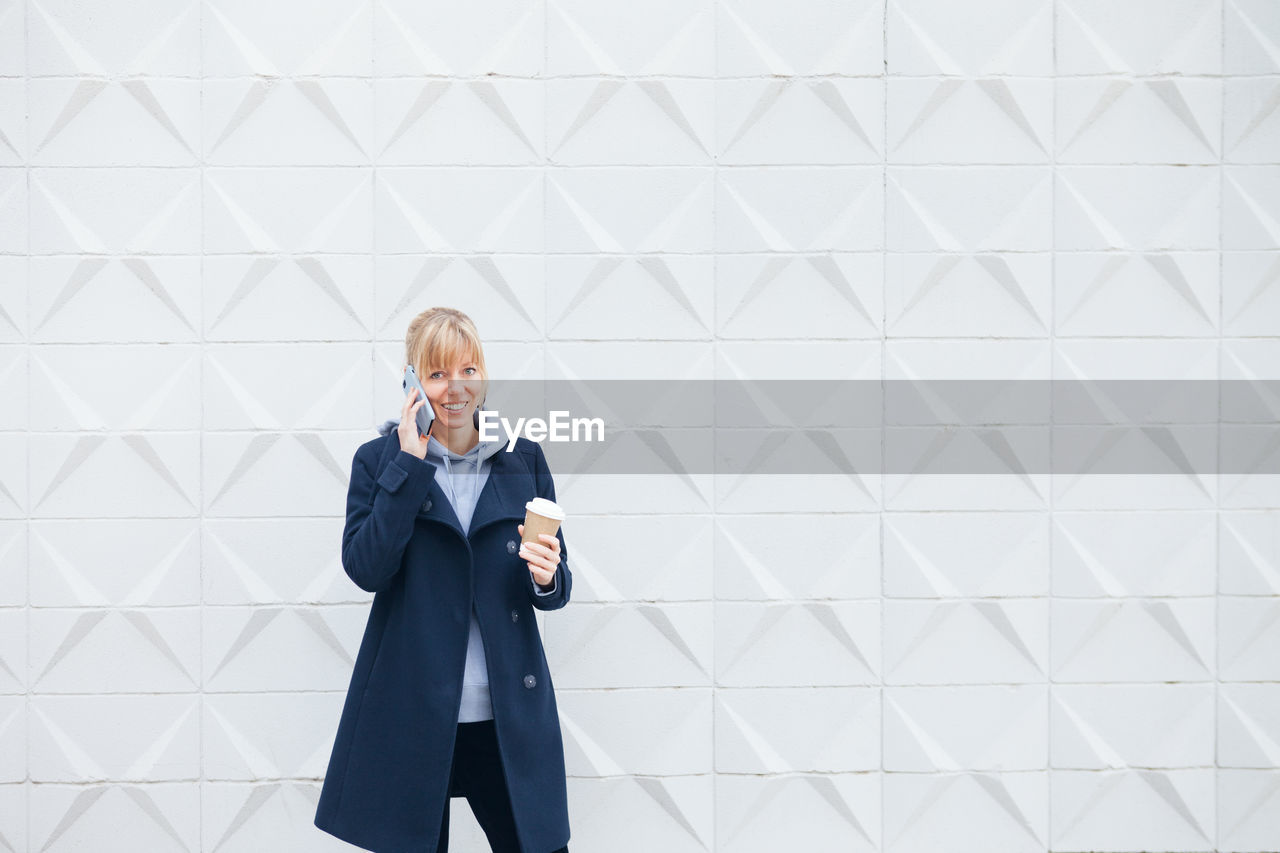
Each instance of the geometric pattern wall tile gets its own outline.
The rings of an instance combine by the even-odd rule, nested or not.
[[[928,338],[1045,335],[1053,308],[1050,301],[1053,266],[1049,253],[1006,253],[1002,254],[963,256],[952,254],[895,254],[886,258],[885,293],[886,334],[890,335]]]
[[[1204,512],[1169,513],[1149,512],[1104,513],[1062,513],[1054,515],[1053,594],[1060,597],[1141,596],[1212,596],[1215,591],[1215,514]]]
[[[376,73],[390,77],[502,75],[516,77],[534,77],[542,71],[546,54],[544,34],[554,26],[545,0],[488,0],[482,3],[455,4],[439,1],[424,3],[419,0],[381,0],[373,6]]]
[[[24,0],[3,0],[0,4],[0,75],[22,76],[26,71],[27,65],[26,54],[26,46],[25,5]]]
[[[1052,835],[1049,849],[1075,850],[1213,850],[1216,824],[1215,774],[1213,768],[1190,768],[1178,770],[1135,769],[1099,772],[1055,771],[1051,788]]]
[[[866,687],[803,687],[799,688],[720,688],[715,695],[715,771],[722,774],[777,774],[797,772],[835,773],[876,770],[880,767],[880,697],[878,689]]]
[[[1247,250],[1274,250],[1280,247],[1280,165],[1251,165],[1247,166],[1224,166],[1222,170],[1222,247],[1224,251]]]
[[[653,337],[655,328],[661,327],[663,339],[691,338],[704,340],[711,337],[714,293],[711,258],[645,255],[637,258],[576,256],[547,259],[547,279],[556,283],[547,292],[548,336],[582,340],[595,337],[605,328],[614,339]]]
[[[963,596],[1034,596],[1047,594],[1049,585],[1049,517],[1041,513],[895,513],[884,516],[884,594],[888,596],[929,598]]]
[[[886,687],[884,693],[884,770],[892,772],[1020,771],[1044,769],[1047,737],[1044,726],[1047,690],[1041,684],[928,687]]]
[[[30,616],[30,688],[33,693],[185,693],[198,689],[201,669],[200,626],[196,608],[63,610],[65,609],[32,609]]]
[[[305,607],[266,607],[252,608],[230,607],[205,608],[203,612],[203,688],[208,692],[302,690],[342,690],[348,686],[355,655],[368,613],[366,606],[352,605],[317,609]]]
[[[721,339],[800,338],[879,338],[884,313],[882,292],[883,264],[879,255],[852,253],[825,253],[818,255],[733,255],[718,257],[715,267],[716,297],[716,333]],[[804,311],[796,311],[796,306],[804,306]]]
[[[376,83],[374,109],[377,117],[375,159],[380,166],[443,163],[533,165],[541,162],[544,136],[544,89],[538,81],[499,78],[456,82],[432,78],[383,80]]]
[[[943,251],[948,252],[1043,251],[1052,248],[1052,172],[1046,168],[1012,167],[932,168],[893,166],[885,170],[887,196],[883,218],[889,252]]]
[[[135,517],[196,515],[197,510],[200,474],[199,433],[170,433],[104,434],[87,432],[62,435],[33,435],[29,462],[32,468],[31,509],[32,517]]]
[[[67,782],[192,780],[200,777],[200,699],[195,694],[144,696],[37,696],[32,698],[30,718],[30,778],[40,783]]]
[[[1210,683],[1195,684],[1101,685],[1054,685],[1052,693],[1050,733],[1052,767],[1069,770],[1206,766],[1214,764],[1214,686]]]
[[[248,853],[267,849],[283,853],[337,853],[351,850],[352,846],[316,828],[311,819],[314,815],[320,791],[319,785],[309,781],[270,780],[257,784],[206,782],[200,785],[202,811],[199,824],[202,829],[199,849],[229,853]]]
[[[633,775],[660,776],[703,774],[712,772],[712,710],[710,689],[690,689],[588,690],[567,690],[557,699],[565,745],[566,770],[572,777],[607,777]]]
[[[347,473],[342,470],[345,463],[337,461],[342,451],[318,443],[309,434],[288,432],[228,433],[206,433],[204,477],[205,515],[221,517],[255,517],[279,515],[325,515],[341,504]],[[348,459],[354,448],[344,447]],[[358,442],[345,441],[347,446]]]
[[[945,850],[949,853],[979,853],[991,850],[1024,851],[1031,853],[1048,849],[1049,807],[1047,793],[1049,778],[1047,772],[1026,772],[921,774],[917,773],[889,773],[884,776],[884,840],[879,849],[893,853],[916,853],[920,851]]]
[[[713,848],[712,839],[718,837],[715,826],[718,804],[715,798],[723,790],[724,780],[705,774],[684,776],[626,776],[604,779],[569,777],[567,781],[572,839],[570,849],[617,851],[621,853],[641,853],[658,850],[671,853],[702,853],[714,849],[727,849],[718,842]],[[625,816],[625,831],[620,832],[620,816]]]
[[[1168,336],[1216,336],[1219,324],[1219,259],[1216,253],[1196,252],[1192,253],[1148,253],[1129,255],[1106,253],[1080,253],[1062,254],[1055,258],[1056,303],[1056,332],[1061,335]]]
[[[786,79],[725,81],[716,88],[715,104],[717,117],[716,162],[722,164],[874,163],[880,161],[882,142],[878,130],[883,124],[883,95],[879,80],[826,78],[817,80]]]
[[[1216,163],[1220,158],[1218,131],[1222,124],[1222,94],[1220,80],[1199,78],[1181,80],[1166,78],[1142,80],[1105,77],[1058,80],[1056,96],[1058,148],[1056,154],[1058,163],[1122,162],[1155,163]]]
[[[158,607],[201,604],[201,530],[197,518],[112,519],[41,520],[31,522],[29,532],[30,601],[33,607]]]
[[[1217,644],[1219,676],[1223,681],[1280,681],[1280,655],[1275,654],[1280,645],[1280,596],[1261,597],[1221,596],[1218,601],[1218,631]]]
[[[202,60],[199,41],[201,7],[193,4],[176,5],[163,0],[141,0],[124,5],[113,4],[88,15],[83,5],[75,0],[32,0],[26,4],[28,62],[27,71],[33,76],[112,76],[161,75],[171,77],[190,77],[200,74]]]
[[[367,427],[366,416],[370,406],[367,349],[359,344],[332,344],[322,345],[236,345],[208,347],[204,375],[204,402],[208,409],[202,424],[206,430],[362,429]]]
[[[29,230],[27,176],[21,169],[0,168],[0,253],[22,253],[26,251]]]
[[[28,677],[26,662],[29,658],[31,642],[23,610],[18,608],[0,608],[0,694],[20,694],[25,690],[31,689],[32,680]]]
[[[901,78],[889,80],[887,127],[889,160],[899,163],[1046,163],[1051,157],[1047,148],[1053,125],[1050,79],[987,78],[973,82],[947,78]]]
[[[204,251],[210,254],[313,252],[346,253],[369,252],[372,243],[370,226],[372,182],[368,171],[343,167],[280,169],[230,167],[206,170],[202,189]]]
[[[238,255],[206,258],[203,291],[206,341],[281,341],[362,339],[370,334],[374,320],[372,295],[364,287],[374,274],[370,259],[353,255],[293,257]],[[307,306],[305,312],[296,310],[299,305]]]
[[[551,260],[528,255],[479,256],[394,255],[377,258],[374,273],[378,286],[372,295],[365,289],[363,298],[375,297],[376,304],[374,329],[380,334],[405,326],[422,303],[453,305],[468,314],[478,325],[502,340],[541,340],[545,326],[546,270]],[[503,357],[500,362],[510,371],[517,360]],[[502,344],[495,344],[494,354],[501,354]],[[538,350],[537,365],[541,370],[542,358]],[[506,378],[521,378],[507,374]]]
[[[1280,10],[1269,0],[1222,0],[1223,32],[1223,73],[1228,74],[1266,74],[1280,71]]]
[[[1218,691],[1217,724],[1217,766],[1224,767],[1267,769],[1280,765],[1280,691],[1275,684],[1221,684]]]
[[[72,166],[84,164],[131,166],[195,166],[199,161],[201,81],[194,79],[138,79],[116,82],[86,78],[33,79],[29,83],[31,164],[45,166]]]
[[[32,785],[29,796],[29,827],[30,849],[60,853],[64,851],[91,850],[112,853],[146,850],[200,850],[201,797],[199,786],[186,782],[142,783],[114,782],[89,786],[53,784]]]
[[[598,74],[625,76],[677,75],[682,76],[713,76],[714,11],[718,5],[710,0],[663,0],[642,5],[594,0],[550,0],[547,4],[547,74],[552,76]]]
[[[33,343],[87,343],[196,342],[200,337],[201,257],[191,256],[80,257],[67,255],[31,258],[29,270],[31,331]],[[120,312],[120,305],[129,305],[129,312]],[[103,324],[102,317],[112,317],[111,324]],[[183,415],[191,415],[192,408],[184,407]],[[135,393],[148,391],[147,386],[140,386]],[[175,360],[169,359],[170,370]]]
[[[634,81],[587,78],[549,81],[546,88],[547,158],[560,165],[609,164],[691,164],[710,163],[715,109],[713,82],[708,80]]]
[[[1218,829],[1218,847],[1222,850],[1268,850],[1276,847],[1276,839],[1280,837],[1280,775],[1273,767],[1266,770],[1219,770],[1217,775]]]
[[[1201,681],[1212,679],[1214,672],[1214,599],[1208,598],[1156,599],[1054,600],[1051,605],[1053,678],[1056,682],[1148,682]],[[1224,666],[1228,660],[1225,647],[1221,652]]]
[[[761,604],[718,601],[715,606],[716,684],[726,686],[840,686],[874,683],[878,677],[879,650],[878,607],[875,602],[822,602]]]
[[[791,168],[745,168],[720,171],[715,184],[715,251],[724,253],[759,252],[866,251],[882,246],[885,227],[893,221],[883,218],[883,181],[879,168],[845,166]]]
[[[1280,82],[1273,77],[1263,78],[1228,78],[1224,80],[1223,131],[1225,148],[1223,152],[1224,159],[1231,162],[1275,163],[1279,158],[1276,152],[1280,149],[1280,113],[1276,108],[1277,86]]]
[[[304,692],[258,694],[250,693],[207,695],[203,699],[202,749],[204,778],[212,780],[249,780],[323,777],[329,757],[331,729],[340,716],[342,700],[341,693]]]
[[[884,477],[885,509],[896,512],[941,511],[1035,511],[1048,509],[1050,474],[1027,474],[1028,463],[1005,447],[992,448],[982,435],[956,431],[942,448],[952,460],[969,460],[966,464],[981,464],[988,467],[1009,463],[1016,473],[984,474],[890,474]],[[918,464],[939,464],[939,457],[926,460],[922,445]]]
[[[0,78],[0,167],[23,166],[27,153],[27,123],[24,108],[26,97],[24,80]],[[5,7],[0,6],[0,51],[2,53],[5,33],[4,24]],[[20,177],[23,173],[14,171],[15,177]],[[0,61],[0,69],[3,69],[3,61]],[[10,8],[18,4],[9,3]],[[0,70],[0,76],[6,72]],[[16,73],[21,74],[21,69]]]
[[[160,431],[197,430],[200,426],[200,347],[192,345],[161,346],[53,346],[41,347],[30,369],[35,382],[31,394],[31,428],[40,431],[99,430]]]
[[[714,524],[715,597],[720,601],[876,598],[880,593],[880,573],[877,566],[880,552],[880,522],[874,515],[827,514],[747,515],[719,515]]]
[[[545,225],[535,220],[530,225],[546,235],[546,251],[553,253],[706,252],[712,249],[713,232],[712,211],[716,188],[712,170],[661,166],[650,168],[608,168],[588,167],[546,171]]]
[[[1014,0],[960,5],[940,0],[889,0],[885,25],[888,32],[889,65],[897,73],[915,75],[985,76],[1002,75],[1047,76],[1053,74],[1053,44],[1054,4],[1045,0],[1027,3]]]
[[[1048,606],[1043,600],[903,601],[890,599],[883,602],[885,682],[897,685],[934,684],[1034,683],[1045,680],[1049,639],[1046,621]]]
[[[781,776],[723,775],[716,782],[716,850],[728,853],[761,853],[794,845],[795,849],[867,852],[880,850],[880,787],[874,775],[867,774],[815,774]]]
[[[17,343],[25,340],[29,330],[28,316],[30,303],[26,283],[26,273],[30,266],[28,258],[0,254],[0,343]],[[25,416],[25,412],[21,406],[12,406],[4,416],[4,423],[22,423],[19,419]],[[20,359],[24,362],[30,355],[24,352],[13,352],[6,359],[6,372],[13,369]],[[24,394],[14,394],[11,399],[23,399]],[[19,235],[25,243],[25,226]],[[4,380],[11,383],[18,377],[10,376]],[[0,180],[4,179],[0,169]]]
[[[1101,0],[1059,0],[1056,9],[1056,70],[1059,75],[1085,75],[1103,73],[1212,75],[1221,71],[1221,5],[1232,5],[1233,0],[1179,0],[1169,3],[1158,0],[1136,0],[1120,5]]]
[[[28,601],[30,552],[28,543],[30,523],[19,520],[0,521],[0,607],[23,607]]]
[[[375,189],[377,248],[382,253],[431,252],[539,252],[543,250],[544,179],[538,170],[479,167],[382,169],[378,171]],[[352,196],[352,216],[361,217],[370,209],[367,198]],[[368,220],[354,224],[359,235],[371,235]],[[367,243],[350,251],[370,251]]]
[[[713,527],[710,518],[689,515],[667,516],[642,515],[638,516],[615,515],[605,517],[589,516],[573,519],[574,555],[574,586],[572,594],[574,602],[605,601],[704,601],[715,597],[715,588],[724,586],[714,575],[713,553],[721,550],[713,542]],[[620,542],[641,542],[649,539],[665,542],[663,560],[655,561],[644,549],[618,548]]]
[[[826,512],[852,513],[877,511],[880,507],[881,490],[880,477],[872,475],[850,474],[791,474],[767,473],[731,473],[717,476],[708,485],[715,493],[715,505],[719,513],[734,514],[770,512],[811,514]],[[811,443],[806,436],[789,438],[773,448],[784,457],[813,459],[828,447]],[[762,466],[768,468],[768,459],[761,459]]]
[[[0,792],[9,791],[21,785],[28,776],[27,698],[19,693],[12,695],[0,695]],[[16,821],[0,821],[0,840],[4,837],[6,829]],[[6,815],[5,794],[0,793],[0,815]],[[11,687],[18,687],[11,683]]]
[[[373,92],[369,81],[344,79],[318,80],[237,79],[205,82],[203,105],[205,160],[209,165],[331,165],[356,166],[368,163],[373,144]]]
[[[65,169],[31,168],[30,173],[29,223],[31,252],[36,255],[76,253],[181,254],[197,253],[201,250],[200,207],[201,181],[198,169],[118,168],[87,168]],[[208,241],[205,248],[216,252],[218,242]],[[128,205],[119,204],[122,197],[131,199]],[[212,193],[206,192],[206,207]]]
[[[254,605],[263,604],[368,602],[369,594],[351,584],[341,567],[339,555],[334,553],[334,543],[341,541],[343,524],[341,519],[301,518],[245,518],[241,519],[207,519],[200,542],[203,584],[202,599],[206,605]]]
[[[1222,254],[1222,333],[1232,335],[1257,335],[1280,338],[1280,261],[1274,252],[1231,252]]]
[[[374,2],[347,3],[340,0],[321,0],[308,4],[305,15],[299,15],[297,8],[285,3],[266,7],[251,0],[210,0],[206,3],[201,32],[203,37],[202,56],[203,73],[210,77],[261,75],[270,77],[323,75],[340,77],[370,74],[372,70],[372,25]]]
[[[686,687],[709,686],[712,678],[712,610],[708,603],[656,604],[587,604],[557,613],[555,620],[549,620],[543,632],[548,660],[557,685],[564,687]],[[635,656],[633,649],[646,648],[646,655]]]
[[[1099,167],[1059,166],[1056,172],[1054,223],[1054,237],[1057,251],[1125,249],[1130,251],[1195,250],[1215,250],[1218,246],[1219,206],[1219,176],[1217,168],[1189,166],[1135,165]],[[1230,185],[1229,172],[1222,183]]]
[[[1223,594],[1244,595],[1280,595],[1280,511],[1236,511],[1220,513],[1218,517],[1218,591]]]
[[[27,458],[31,449],[31,439],[20,433],[9,433],[8,435],[0,434],[0,519],[18,519],[28,514],[27,505]]]
[[[745,0],[728,0],[715,4],[717,32],[715,45],[716,73],[724,77],[765,76],[879,75],[884,70],[884,3],[867,0],[839,3],[803,3],[788,7]]]

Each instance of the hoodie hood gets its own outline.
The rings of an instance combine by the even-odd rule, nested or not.
[[[504,449],[508,442],[500,438],[487,442],[482,440],[474,447],[465,454],[456,454],[449,450],[433,436],[428,439],[427,450],[427,455],[439,459],[447,458],[452,461],[473,460],[477,463],[486,460]],[[377,430],[380,435],[385,436],[399,427],[400,418],[388,419],[378,426]]]
[[[435,466],[437,470],[437,479],[464,531],[468,531],[477,501],[487,479],[492,464],[489,460],[508,445],[507,441],[500,439],[479,442],[464,454],[458,454],[449,450],[433,435],[428,439],[424,461]],[[388,419],[378,429],[380,434],[386,436],[399,425],[399,419]]]

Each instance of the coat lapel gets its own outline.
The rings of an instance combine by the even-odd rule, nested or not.
[[[488,523],[508,519],[524,520],[524,503],[533,496],[528,470],[523,460],[517,457],[518,450],[508,453],[505,449],[493,454],[488,478],[479,496],[473,514],[470,527],[472,534]],[[419,520],[438,522],[454,530],[462,538],[468,538],[437,478],[433,477],[424,508],[420,507],[415,517]],[[399,449],[398,435],[393,429],[388,436],[387,459]]]

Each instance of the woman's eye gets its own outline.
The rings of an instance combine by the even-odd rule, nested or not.
[[[474,374],[477,370],[475,367],[469,367],[465,369],[470,373]]]
[[[435,372],[431,373],[429,378],[435,379],[436,378],[443,378],[443,372],[439,371]]]

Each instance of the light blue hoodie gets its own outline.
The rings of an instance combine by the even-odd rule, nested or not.
[[[468,532],[476,504],[487,480],[492,466],[492,456],[504,449],[507,442],[500,439],[487,442],[483,440],[464,454],[453,453],[433,436],[428,439],[425,459],[437,467],[436,478],[460,522],[464,532]],[[486,657],[480,628],[473,605],[471,616],[458,722],[472,722],[492,719],[493,715],[488,685]],[[377,428],[380,435],[386,435],[400,423],[398,418],[385,421]],[[550,595],[556,592],[558,581],[548,591],[537,590],[538,595]]]

